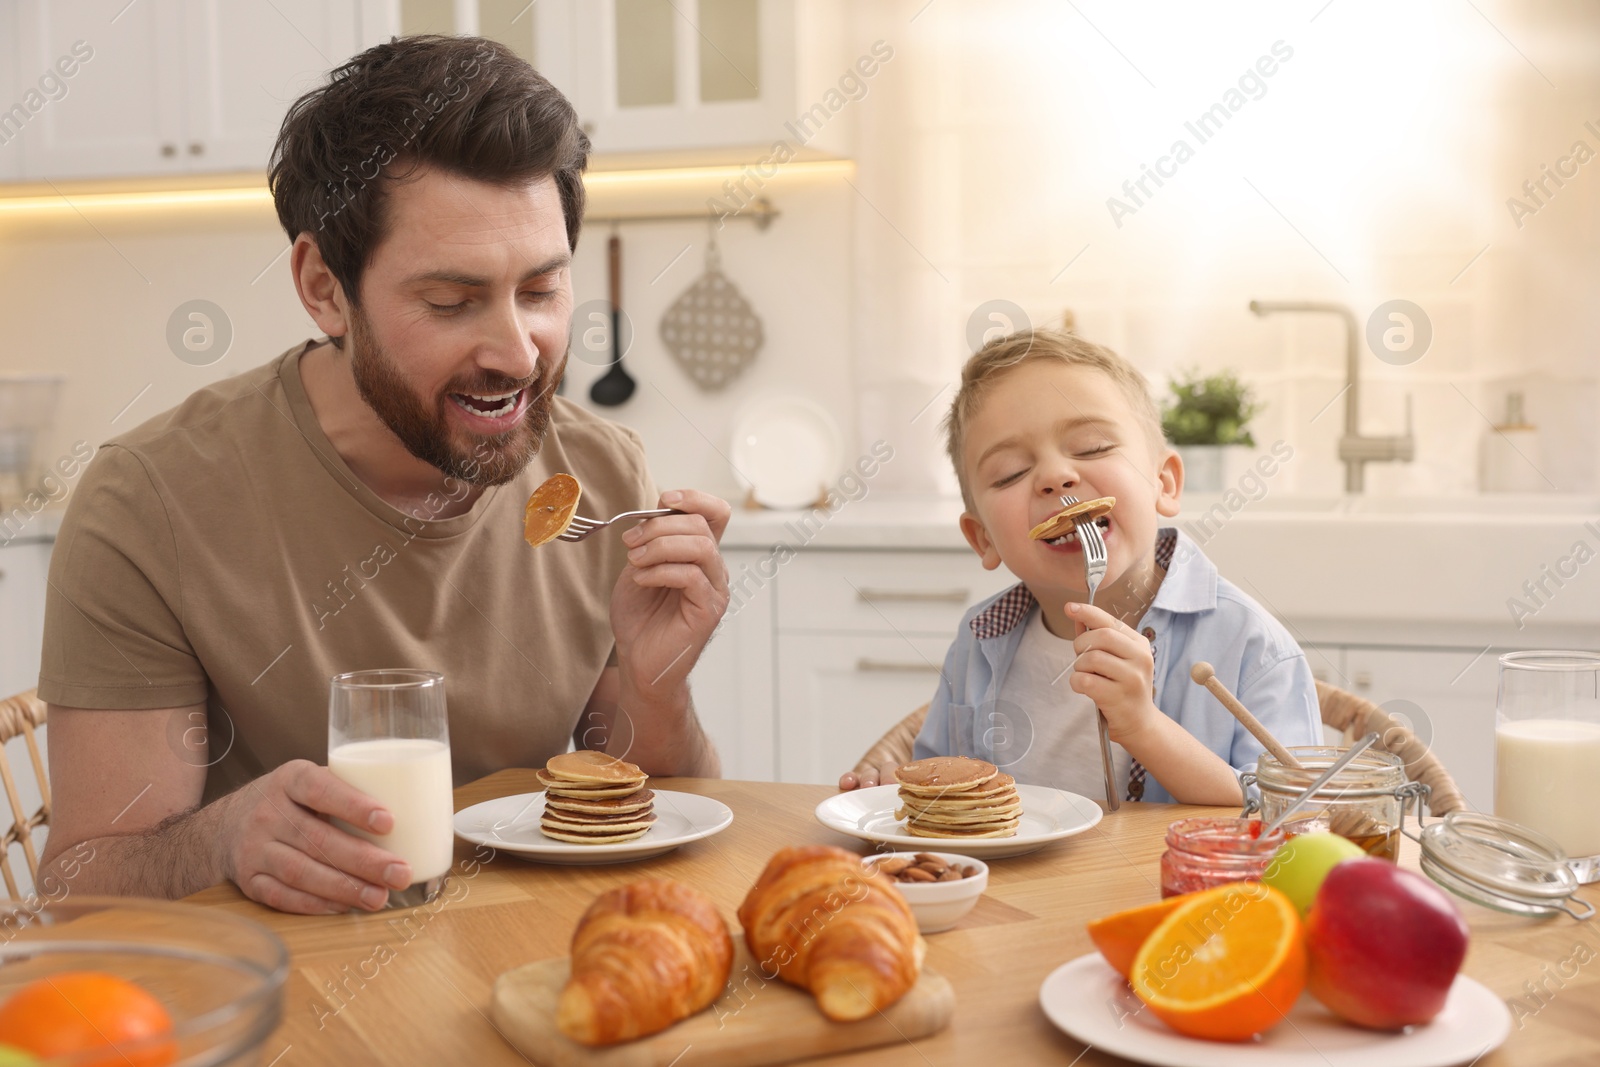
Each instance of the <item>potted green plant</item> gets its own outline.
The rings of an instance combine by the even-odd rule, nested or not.
[[[1232,446],[1254,447],[1255,442],[1247,424],[1263,408],[1255,399],[1251,390],[1231,370],[1203,376],[1198,370],[1182,371],[1169,382],[1170,397],[1162,410],[1162,426],[1167,439],[1178,451],[1184,462],[1186,488],[1200,492],[1222,491],[1225,449]]]

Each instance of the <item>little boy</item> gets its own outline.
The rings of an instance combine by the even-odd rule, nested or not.
[[[1282,625],[1219,573],[1186,535],[1159,522],[1178,513],[1183,477],[1181,458],[1165,443],[1158,412],[1140,373],[1115,353],[1069,334],[1032,330],[993,340],[970,358],[944,427],[965,503],[960,528],[987,570],[1003,564],[1021,583],[968,611],[946,656],[941,681],[914,747],[914,758],[962,754],[992,761],[1021,782],[1065,789],[1098,800],[1106,796],[1095,714],[1097,705],[1109,723],[1116,790],[1127,799],[1225,805],[1242,801],[1236,771],[1253,770],[1262,746],[1188,673],[1195,661],[1211,662],[1219,679],[1287,746],[1322,743],[1315,685],[1304,655]],[[1084,557],[1076,538],[1032,541],[1028,532],[1061,508],[1064,493],[1083,501],[1110,495],[1117,503],[1101,524],[1109,565],[1092,604],[1087,603]]]

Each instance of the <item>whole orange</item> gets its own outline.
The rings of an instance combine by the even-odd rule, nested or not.
[[[86,971],[54,974],[23,986],[0,1006],[0,1041],[46,1058],[106,1050],[106,1056],[82,1061],[84,1067],[165,1067],[178,1059],[174,1041],[150,1043],[150,1039],[171,1033],[173,1023],[162,1003],[138,984],[107,973]]]

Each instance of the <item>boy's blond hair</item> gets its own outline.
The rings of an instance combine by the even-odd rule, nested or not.
[[[959,390],[942,424],[947,440],[947,451],[956,472],[967,511],[974,511],[975,505],[962,459],[967,427],[995,383],[1017,368],[1028,363],[1048,359],[1074,366],[1090,367],[1107,375],[1124,393],[1138,422],[1144,427],[1153,455],[1166,446],[1160,414],[1142,374],[1129,362],[1109,349],[1072,334],[1050,329],[1026,329],[991,340],[971,356],[963,368]]]

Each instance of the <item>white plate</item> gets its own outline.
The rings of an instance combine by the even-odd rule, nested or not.
[[[815,503],[839,473],[842,452],[841,435],[831,415],[819,405],[798,396],[760,400],[744,409],[734,424],[729,458],[742,487],[751,490],[757,502],[771,508],[789,509],[805,508]]]
[[[1118,1056],[1159,1067],[1438,1067],[1471,1063],[1502,1043],[1510,1032],[1511,1016],[1504,1003],[1482,984],[1458,974],[1443,1011],[1430,1023],[1399,1034],[1371,1031],[1342,1022],[1307,993],[1302,995],[1283,1022],[1252,1042],[1215,1042],[1181,1036],[1147,1012],[1122,977],[1095,952],[1063,964],[1047,977],[1040,989],[1040,1006],[1053,1024],[1076,1039]]]
[[[661,855],[682,845],[711,836],[729,827],[734,815],[726,805],[702,795],[655,789],[653,810],[657,820],[643,836],[628,842],[597,845],[572,844],[544,836],[538,827],[545,796],[543,791],[497,798],[464,809],[453,816],[456,836],[475,844],[482,844],[530,861],[569,865],[590,865],[634,861]]]
[[[820,803],[814,811],[818,820],[830,828],[867,841],[890,844],[919,851],[938,851],[994,860],[1034,852],[1048,844],[1087,831],[1099,823],[1104,813],[1096,803],[1078,794],[1040,786],[1021,785],[1015,786],[1024,809],[1015,837],[966,840],[920,837],[905,833],[903,821],[895,820],[895,812],[899,806],[897,785],[886,785],[840,793]]]

